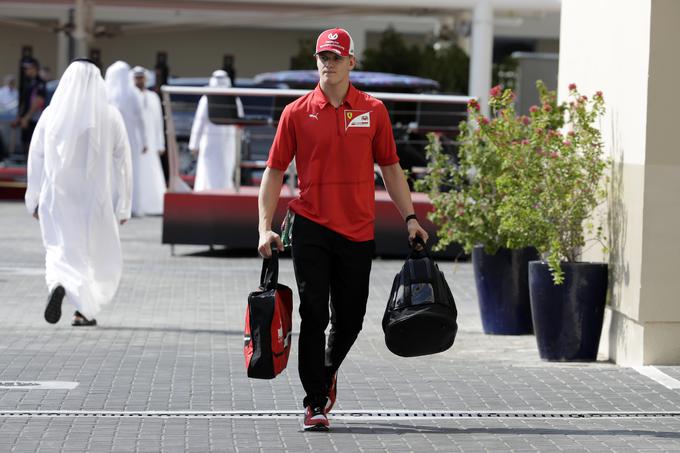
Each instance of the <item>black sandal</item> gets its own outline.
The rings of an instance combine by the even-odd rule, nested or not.
[[[74,312],[74,317],[71,324],[73,326],[96,326],[98,322],[94,319],[89,320],[85,317],[78,311]]]
[[[48,298],[48,302],[45,309],[44,316],[45,319],[48,323],[55,324],[60,320],[61,316],[61,310],[62,302],[65,296],[65,291],[64,287],[59,284],[50,292]]]

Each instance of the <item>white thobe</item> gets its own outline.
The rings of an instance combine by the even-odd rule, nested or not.
[[[194,191],[228,188],[234,188],[234,174],[237,144],[240,139],[240,129],[236,126],[215,125],[209,121],[207,96],[202,96],[199,102],[192,127],[189,145],[189,149],[199,149],[194,186]]]
[[[88,319],[94,318],[103,306],[115,296],[122,273],[122,254],[118,227],[119,221],[130,218],[132,182],[131,157],[127,134],[120,114],[112,105],[106,107],[98,151],[93,149],[88,131],[78,139],[74,149],[69,150],[69,162],[62,162],[45,130],[45,125],[50,121],[51,107],[46,108],[37,125],[31,141],[28,165],[28,181],[25,199],[27,210],[32,213],[38,208],[42,237],[46,252],[46,283],[50,291],[60,284],[66,289],[66,300]]]
[[[128,97],[124,100],[111,102],[121,113],[129,141],[131,154],[133,173],[132,210],[132,214],[136,216],[142,216],[146,213],[142,210],[141,194],[142,176],[140,171],[141,157],[146,142],[140,98],[131,90],[136,88],[132,87]]]
[[[140,211],[145,214],[159,215],[163,213],[163,200],[166,187],[163,171],[158,152],[165,149],[162,111],[159,97],[155,92],[146,89],[138,91],[141,107],[146,140],[146,151],[139,156],[139,175],[137,188]]]

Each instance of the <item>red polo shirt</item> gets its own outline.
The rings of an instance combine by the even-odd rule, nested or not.
[[[267,163],[268,167],[284,171],[294,157],[298,174],[299,197],[288,204],[291,210],[354,241],[366,241],[374,239],[375,206],[374,161],[383,167],[399,162],[388,112],[382,102],[356,89],[350,83],[348,92],[342,105],[337,109],[332,106],[318,85],[313,91],[286,106],[281,117]]]

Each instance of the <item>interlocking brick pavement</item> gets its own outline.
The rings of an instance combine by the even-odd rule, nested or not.
[[[19,203],[0,203],[0,295],[0,380],[76,381],[80,385],[72,390],[0,390],[0,410],[79,411],[282,411],[299,410],[302,396],[294,347],[288,370],[272,381],[248,380],[243,369],[242,334],[246,295],[256,286],[262,261],[254,257],[237,257],[223,253],[206,253],[206,247],[177,246],[175,257],[160,242],[161,218],[134,219],[121,230],[126,267],[117,298],[98,315],[99,327],[74,329],[70,325],[71,308],[66,307],[61,323],[49,326],[42,317],[46,295],[43,277],[43,255],[38,226]],[[594,363],[546,363],[539,360],[533,336],[486,336],[481,330],[470,264],[441,262],[459,307],[459,334],[453,349],[438,355],[408,359],[395,356],[385,348],[380,322],[393,277],[402,264],[399,260],[375,260],[369,305],[362,333],[339,373],[337,410],[526,411],[680,411],[680,391],[668,389],[633,370],[602,361]],[[523,419],[478,417],[474,419],[334,420],[331,433],[301,433],[299,419],[256,419],[168,417],[150,416],[50,417],[0,417],[0,451],[196,451],[510,451],[680,451],[680,419],[675,417],[594,419],[552,418]],[[295,287],[291,261],[282,259],[280,279]],[[680,367],[659,367],[664,373],[680,379]]]

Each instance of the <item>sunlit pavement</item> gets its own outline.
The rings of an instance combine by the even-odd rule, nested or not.
[[[98,315],[96,328],[71,328],[72,308],[65,304],[61,322],[51,326],[42,319],[46,295],[39,228],[20,203],[0,202],[0,295],[0,451],[32,452],[77,451],[193,451],[595,451],[680,451],[680,390],[671,389],[633,370],[608,363],[546,363],[539,360],[534,337],[487,336],[482,333],[470,264],[441,262],[459,307],[459,334],[453,349],[439,355],[405,359],[391,354],[385,346],[380,322],[393,277],[401,265],[400,260],[376,260],[373,267],[371,293],[364,329],[339,374],[337,412],[331,415],[331,433],[303,433],[301,427],[302,389],[297,376],[296,344],[287,371],[272,381],[247,379],[243,359],[243,324],[247,294],[257,286],[261,260],[207,252],[207,247],[177,246],[175,256],[161,242],[161,218],[134,219],[121,230],[126,264],[117,298]],[[281,262],[281,281],[295,287],[290,259]],[[667,376],[680,380],[680,367],[658,367]]]

